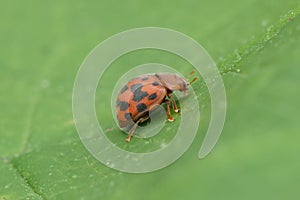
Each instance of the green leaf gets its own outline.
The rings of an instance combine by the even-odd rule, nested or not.
[[[300,195],[298,190],[300,161],[298,154],[299,150],[299,113],[297,109],[300,98],[298,90],[299,82],[300,29],[299,10],[295,1],[282,2],[249,0],[241,2],[231,0],[218,3],[192,1],[184,2],[176,1],[168,2],[154,1],[148,2],[132,1],[115,3],[111,2],[75,2],[71,4],[63,1],[55,2],[4,2],[0,9],[1,42],[0,55],[1,72],[0,77],[1,104],[0,141],[0,199],[185,199],[279,199],[298,199]],[[217,63],[225,83],[228,100],[228,113],[222,136],[212,153],[205,160],[198,160],[197,155],[209,118],[209,95],[204,84],[200,81],[193,86],[200,98],[201,113],[200,128],[198,136],[191,147],[180,159],[170,166],[156,172],[138,175],[122,173],[108,168],[93,158],[80,142],[72,118],[71,98],[74,79],[81,62],[92,48],[111,35],[130,28],[145,26],[159,26],[175,29],[193,37],[207,49]],[[191,66],[173,55],[156,51],[147,50],[126,55],[113,63],[100,82],[96,96],[96,105],[99,121],[107,128],[116,127],[110,109],[103,109],[110,105],[111,90],[120,76],[133,66],[149,61],[163,63],[173,66],[184,74],[190,72]],[[124,143],[126,135],[116,129],[108,134],[109,138],[123,148],[137,152],[150,151],[160,147],[161,143],[171,141],[181,116],[173,114],[179,119],[173,124],[167,124],[163,133],[149,139],[133,139],[130,144]]]

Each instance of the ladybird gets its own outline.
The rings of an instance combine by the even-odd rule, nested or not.
[[[170,102],[172,107],[175,112],[179,112],[179,110],[174,99],[172,95],[173,91],[179,91],[184,92],[187,96],[189,85],[197,79],[195,78],[189,83],[188,81],[176,74],[168,73],[159,73],[155,74],[146,74],[136,77],[131,80],[120,90],[116,103],[116,114],[119,127],[121,130],[129,132],[125,142],[129,142],[131,137],[138,125],[149,119],[149,112],[157,108],[160,104],[165,103],[166,109],[167,118],[169,122],[173,122],[175,119],[171,117],[170,110]]]

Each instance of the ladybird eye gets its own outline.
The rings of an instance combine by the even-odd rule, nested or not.
[[[187,86],[187,85],[184,81],[182,84],[182,89],[185,90],[186,90]]]

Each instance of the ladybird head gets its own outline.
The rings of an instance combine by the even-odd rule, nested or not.
[[[176,74],[167,73],[163,73],[161,74],[157,74],[158,77],[166,89],[171,90],[169,91],[174,91],[178,90],[182,92],[187,93],[189,84],[186,80]]]

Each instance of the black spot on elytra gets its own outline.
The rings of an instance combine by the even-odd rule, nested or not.
[[[148,95],[148,100],[155,100],[153,99],[157,98],[157,94],[155,93],[151,94],[149,97]]]
[[[156,81],[151,84],[154,86],[158,86],[159,84],[160,83]]]
[[[125,113],[124,116],[127,121],[132,121],[132,117],[130,113]]]
[[[142,112],[146,110],[147,108],[147,106],[143,103],[141,103],[136,106],[136,107],[138,111],[138,112]]]
[[[118,101],[117,105],[118,104],[119,107],[120,105],[120,110],[123,111],[127,110],[129,107],[129,103],[122,101]]]
[[[133,92],[137,89],[142,87],[143,85],[140,83],[136,84],[135,84],[130,87],[131,91]]]
[[[148,77],[142,77],[141,80],[143,81],[148,80]]]
[[[144,97],[148,96],[148,93],[141,90],[143,88],[141,87],[137,88],[133,93],[134,94],[132,100],[136,102],[137,102],[141,101]]]
[[[126,84],[121,90],[120,92],[121,94],[125,92],[127,89],[128,91],[128,86]]]

